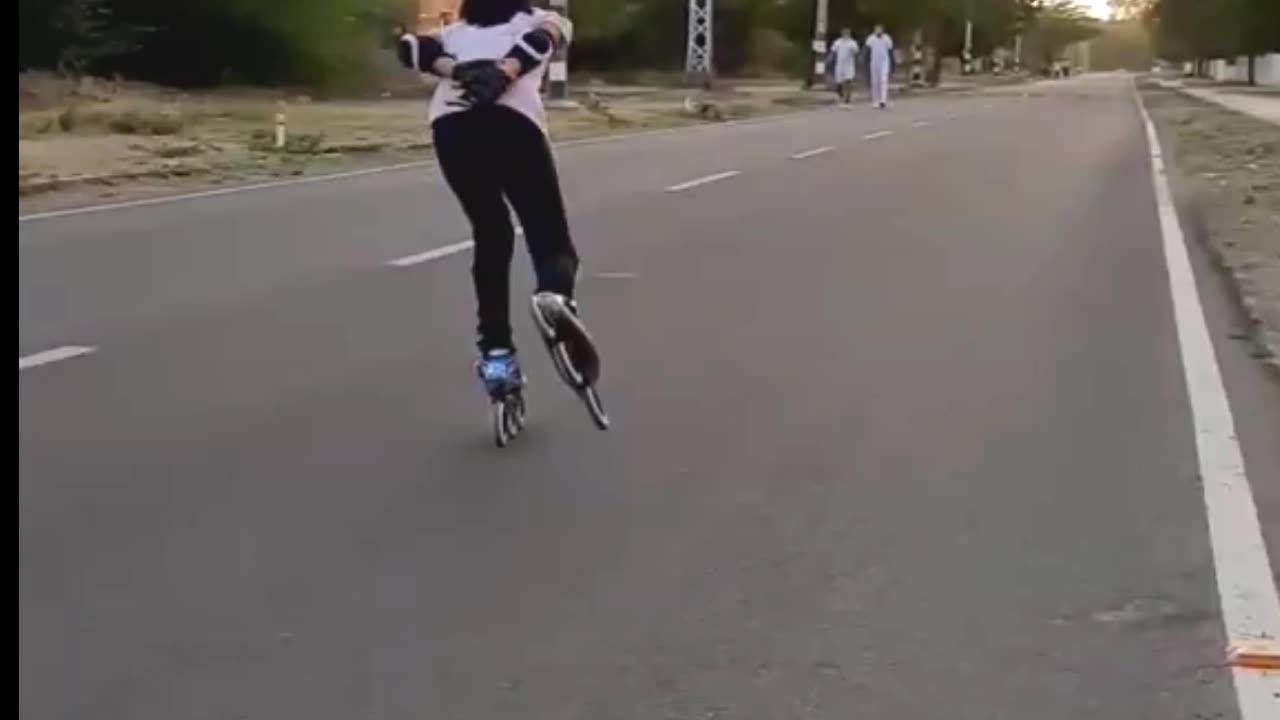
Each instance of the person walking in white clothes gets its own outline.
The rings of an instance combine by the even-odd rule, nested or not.
[[[841,102],[847,105],[852,100],[853,86],[856,75],[856,68],[859,45],[852,37],[851,30],[846,28],[841,31],[840,37],[833,42],[831,48],[831,57],[834,67],[834,78]]]
[[[871,100],[872,106],[883,109],[887,107],[889,78],[893,60],[893,42],[890,36],[885,32],[882,25],[876,24],[873,33],[866,38],[865,45],[868,54]]]

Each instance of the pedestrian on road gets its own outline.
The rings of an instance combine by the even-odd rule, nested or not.
[[[834,41],[831,48],[831,61],[834,67],[834,78],[841,102],[848,105],[852,97],[859,47],[849,28],[844,28],[839,38]]]
[[[865,45],[867,49],[870,81],[871,105],[884,110],[887,106],[889,78],[892,67],[893,42],[890,36],[885,32],[882,24],[875,24],[873,33],[866,38]]]
[[[570,233],[556,167],[546,133],[545,114],[539,89],[555,48],[569,41],[573,28],[568,19],[556,13],[533,8],[531,0],[462,0],[458,22],[429,35],[401,34],[398,55],[406,67],[441,77],[429,105],[429,121],[441,171],[472,226],[474,249],[472,271],[478,310],[478,373],[490,392],[506,392],[521,385],[524,379],[517,360],[510,322],[510,273],[515,233],[506,203],[514,210],[520,222],[536,276],[536,291],[531,306],[544,336],[549,328],[564,337],[572,359],[578,357],[573,340],[590,343],[573,299],[579,260]]]

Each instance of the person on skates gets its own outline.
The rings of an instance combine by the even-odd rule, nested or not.
[[[573,27],[567,17],[532,7],[532,0],[462,0],[459,21],[429,35],[401,34],[398,47],[401,63],[412,69],[441,77],[429,104],[429,119],[440,170],[472,226],[474,249],[472,272],[477,303],[479,356],[476,371],[495,402],[519,392],[524,383],[510,324],[510,270],[516,234],[506,204],[513,209],[521,225],[536,277],[536,291],[531,300],[531,312],[563,380],[581,394],[587,390],[599,406],[593,387],[599,373],[599,358],[573,300],[579,261],[570,233],[557,171],[547,136],[540,87],[553,51],[570,40]],[[588,401],[598,425],[604,426],[595,409]]]

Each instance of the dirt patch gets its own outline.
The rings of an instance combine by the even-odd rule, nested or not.
[[[46,74],[28,73],[19,75],[19,212],[23,213],[200,190],[215,186],[249,183],[429,159],[430,141],[425,119],[430,80],[395,97],[377,99],[319,100],[290,92],[226,88],[196,94],[117,80],[86,79],[74,82]],[[795,80],[721,81],[707,89],[689,89],[666,83],[620,85],[588,80],[575,87],[571,103],[552,104],[547,113],[551,138],[561,140],[728,121],[815,109],[835,103],[831,92],[803,90]],[[276,115],[283,112],[287,131],[284,146],[276,146]],[[971,82],[958,87],[976,89],[985,85]]]
[[[1159,133],[1175,191],[1188,214],[1190,234],[1202,241],[1235,282],[1242,305],[1253,325],[1250,331],[1259,356],[1280,370],[1280,126],[1217,107],[1168,88],[1142,87],[1143,99]]]
[[[202,189],[207,186],[251,182],[424,159],[430,144],[425,118],[430,82],[425,80],[418,97],[369,100],[318,100],[282,92],[224,89],[203,93],[186,93],[134,83],[88,79],[75,83],[47,75],[25,74],[19,81],[19,189],[20,213],[80,204]],[[713,122],[787,112],[831,103],[829,94],[804,93],[792,84],[755,86],[742,90],[729,86],[705,92],[659,85],[617,87],[589,82],[574,93],[573,102],[548,108],[548,123],[553,140],[561,140]],[[276,114],[283,112],[287,136],[282,147],[276,141]]]

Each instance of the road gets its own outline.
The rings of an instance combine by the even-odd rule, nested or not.
[[[434,171],[422,168],[19,222],[20,718],[149,720],[873,718],[1162,720],[1240,716],[1224,652],[1212,550],[1143,127],[1126,79],[1101,77],[1047,86],[1035,93],[917,98],[880,113],[866,108],[564,146],[557,151],[584,265],[582,306],[606,356],[604,392],[615,428],[600,434],[555,379],[526,322],[517,331],[531,376],[531,427],[506,451],[491,446],[485,404],[470,372],[472,319],[465,224]],[[1225,338],[1230,320],[1212,279],[1197,267],[1229,391],[1254,484],[1280,477],[1267,445],[1280,395]]]

